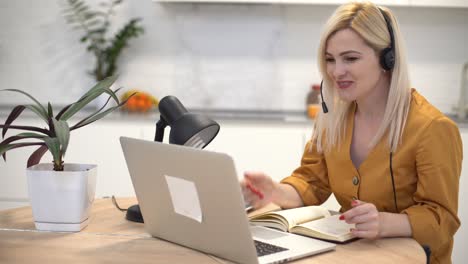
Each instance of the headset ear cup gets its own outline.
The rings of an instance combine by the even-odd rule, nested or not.
[[[386,48],[382,50],[380,57],[380,63],[382,68],[387,71],[392,70],[394,66],[395,60],[394,53],[392,49],[390,48]]]

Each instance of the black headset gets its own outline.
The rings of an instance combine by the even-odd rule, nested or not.
[[[395,54],[394,37],[393,28],[391,24],[390,19],[386,13],[379,7],[378,8],[385,20],[390,37],[390,46],[382,50],[380,54],[380,64],[382,68],[386,71],[393,70],[395,63]],[[394,152],[390,151],[389,160],[389,164],[390,172],[392,183],[394,203],[396,212],[399,212],[397,202],[395,184],[394,180],[392,164],[393,153]],[[328,109],[324,100],[323,95],[322,89],[323,85],[323,79],[320,85],[320,94],[322,102],[322,109],[324,113],[328,113]]]
[[[383,69],[387,71],[392,70],[394,67],[395,62],[394,41],[394,37],[393,28],[391,24],[390,19],[386,13],[380,8],[379,9],[385,20],[390,37],[390,46],[382,50],[380,56],[380,64]]]

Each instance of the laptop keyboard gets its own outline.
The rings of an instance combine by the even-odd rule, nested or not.
[[[259,257],[271,254],[288,250],[289,249],[281,247],[266,243],[260,241],[254,240],[255,245],[257,253],[258,258]]]

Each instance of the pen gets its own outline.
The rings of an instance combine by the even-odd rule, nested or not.
[[[265,198],[264,197],[263,193],[258,190],[255,188],[249,183],[246,184],[248,185],[246,185],[249,190],[251,191],[261,199]]]

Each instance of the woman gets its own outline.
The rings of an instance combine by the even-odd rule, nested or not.
[[[304,152],[301,164],[290,176],[277,183],[263,173],[247,172],[242,183],[245,200],[257,208],[271,202],[287,208],[321,204],[333,193],[341,206],[341,219],[356,226],[351,232],[358,237],[372,239],[386,237],[412,237],[432,253],[430,259],[432,263],[450,263],[454,235],[460,225],[457,215],[459,182],[462,158],[462,143],[457,126],[433,106],[415,90],[410,88],[406,59],[401,35],[395,18],[389,9],[369,3],[350,3],[339,7],[326,24],[320,43],[318,57],[320,70],[322,74],[324,99],[329,109],[328,113],[320,113],[315,125],[314,133]]]

